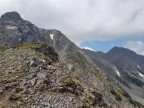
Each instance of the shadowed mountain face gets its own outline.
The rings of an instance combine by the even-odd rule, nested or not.
[[[106,53],[94,52],[88,50],[84,50],[94,61],[97,66],[110,77],[112,78],[118,83],[134,98],[138,101],[144,104],[144,68],[144,57],[140,55],[138,55],[134,52],[130,50],[123,48],[115,47],[110,50],[110,51]]]
[[[98,53],[87,50],[80,49],[63,34],[59,31],[54,29],[50,30],[41,29],[37,27],[30,22],[22,19],[17,12],[8,12],[1,16],[0,21],[0,88],[0,106],[8,108],[13,107],[23,108],[42,107],[51,108],[49,107],[74,108],[97,108],[101,107],[110,108],[143,108],[143,106],[130,97],[127,92],[134,93],[136,97],[138,92],[132,92],[135,90],[142,90],[143,86],[143,77],[142,79],[143,71],[143,57],[135,54],[135,53],[123,48],[115,48],[106,54],[99,52]],[[135,69],[130,66],[136,66]],[[121,89],[122,86],[125,90]],[[125,64],[123,64],[123,60]],[[122,71],[124,70],[128,72]]]
[[[7,46],[11,46],[10,47],[18,45],[23,43],[30,42],[46,42],[46,41],[51,44],[49,35],[52,31],[53,30],[48,30],[40,29],[34,25],[29,22],[30,21],[23,20],[17,12],[8,12],[1,16],[0,23],[0,34],[1,32],[0,40],[1,44],[3,44]]]
[[[16,12],[14,11],[12,12],[8,12],[4,14],[1,16],[1,20],[5,21],[16,20],[22,20],[21,16]]]

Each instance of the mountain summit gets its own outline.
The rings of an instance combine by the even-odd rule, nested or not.
[[[136,78],[131,77],[130,72],[133,73],[129,69],[126,75],[123,70],[122,72],[121,62],[118,62],[114,59],[107,58],[107,54],[93,52],[79,48],[72,42],[61,32],[57,30],[53,29],[49,30],[39,28],[30,22],[23,19],[20,16],[17,12],[10,12],[3,14],[0,20],[0,107],[5,108],[9,108],[13,107],[20,108],[144,108],[139,102],[143,103],[137,99],[131,96],[132,90],[135,90],[133,86],[143,87],[142,79],[143,71],[143,67],[142,62],[137,64],[137,70],[141,75],[141,80],[135,80],[139,77],[136,73],[135,75]],[[132,89],[128,95],[129,90],[128,87],[131,87]],[[131,66],[130,64],[125,66]],[[138,92],[134,92],[135,94]],[[125,58],[121,59],[124,60]]]
[[[20,14],[14,11],[11,12],[8,12],[6,13],[1,16],[1,20],[22,20],[21,16],[19,15]]]

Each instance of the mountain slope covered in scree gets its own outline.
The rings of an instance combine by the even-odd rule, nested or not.
[[[131,95],[131,97],[142,104],[144,104],[144,68],[144,56],[138,55],[134,52],[130,50],[123,48],[115,47],[110,50],[110,51],[106,53],[94,52],[88,50],[84,50],[84,52],[88,54],[98,67],[110,77],[114,80],[124,89]]]
[[[0,108],[9,108],[13,107],[20,108],[102,108],[144,108],[141,104],[132,99],[130,95],[123,89],[122,89],[120,84],[116,83],[114,79],[101,70],[89,53],[78,47],[72,42],[63,34],[59,31],[54,29],[50,30],[41,29],[37,27],[30,22],[22,19],[20,15],[16,12],[8,12],[1,16],[0,21]],[[103,63],[107,63],[106,61]]]

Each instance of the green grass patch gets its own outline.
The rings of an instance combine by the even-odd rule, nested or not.
[[[120,88],[119,89],[118,87],[117,92],[125,97],[130,98],[129,94],[124,90]]]
[[[75,61],[80,67],[85,68],[86,68],[86,63],[85,65],[84,57],[82,55],[82,53],[81,55],[78,51],[77,54],[76,54],[74,59]]]
[[[75,81],[71,78],[66,78],[68,79],[64,80],[65,85],[68,86],[75,87],[77,85]]]
[[[7,49],[9,49],[4,46],[0,45],[0,52],[3,52],[7,50]]]
[[[16,58],[20,57],[19,56],[18,54],[14,53],[13,52],[13,56]]]
[[[93,74],[98,78],[102,78],[102,75],[99,70],[97,70],[92,67],[89,67],[91,68],[87,68],[90,70],[87,71],[91,73],[92,74]]]
[[[43,47],[43,46],[47,44],[44,42],[31,42],[33,43],[29,43],[23,44],[18,46],[17,49],[25,49],[30,48],[34,49]]]
[[[120,94],[118,94],[115,90],[111,90],[110,93],[116,97],[114,98],[118,101],[121,101],[122,100]]]

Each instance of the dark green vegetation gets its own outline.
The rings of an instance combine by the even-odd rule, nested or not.
[[[130,98],[129,94],[124,90],[120,88],[118,88],[117,92],[127,98]]]
[[[119,87],[120,88],[115,89],[117,90],[112,90],[110,91],[112,95],[114,95],[116,100],[118,101],[122,101],[121,96],[125,96],[123,97],[127,98],[128,101],[136,107],[141,108],[142,106],[142,105],[132,99],[126,91]]]
[[[121,101],[122,100],[120,95],[115,95],[115,98],[117,101]]]
[[[9,49],[4,46],[0,45],[0,52],[3,52],[7,50],[7,49]]]
[[[13,93],[11,95],[10,93],[9,100],[12,101],[17,101],[21,100],[21,96]]]
[[[48,44],[44,42],[38,42],[40,43],[36,42],[31,42],[33,43],[27,43],[20,45],[17,47],[16,48],[20,50],[21,49],[25,49],[30,48],[34,49],[41,48],[46,45]]]
[[[116,100],[119,101],[121,101],[122,100],[120,95],[117,93],[115,92],[117,91],[112,90],[110,91],[112,95],[114,95]]]

